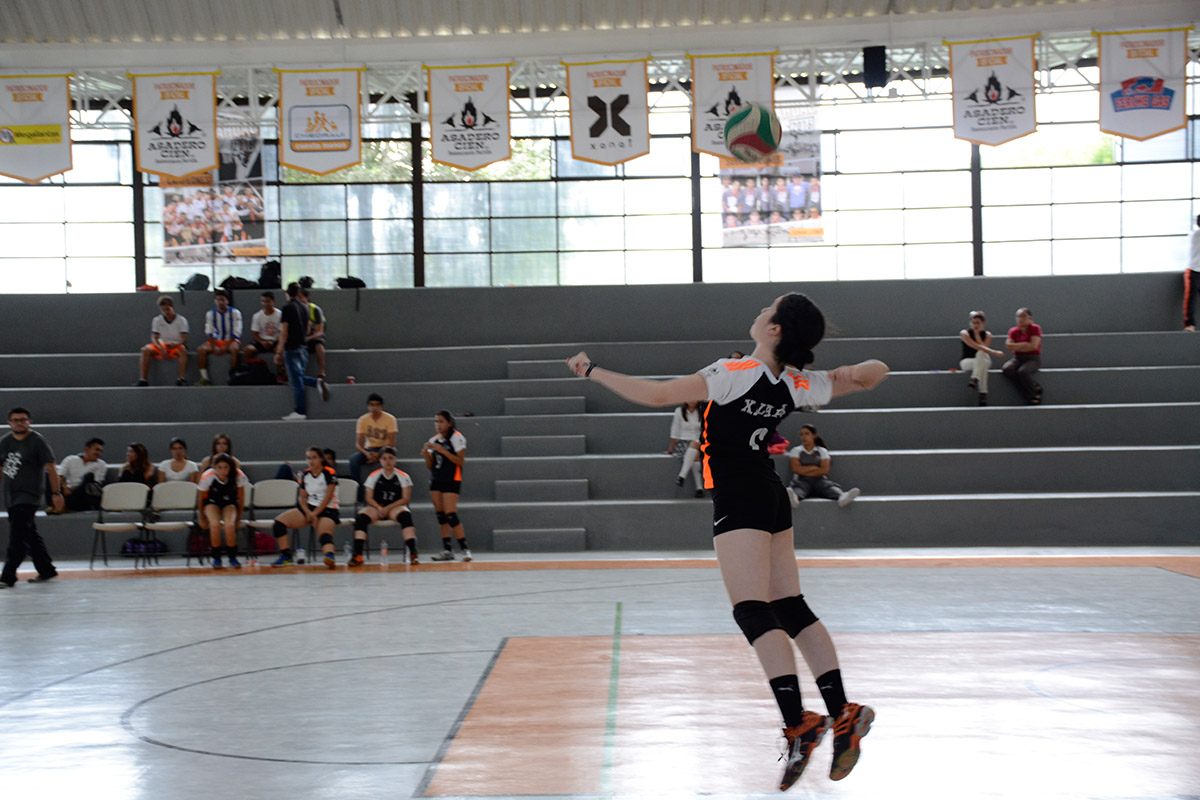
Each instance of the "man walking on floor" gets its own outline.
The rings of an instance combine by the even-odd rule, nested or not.
[[[51,580],[58,574],[35,523],[35,514],[43,503],[43,483],[48,477],[52,496],[53,509],[60,514],[64,509],[64,500],[52,450],[43,438],[31,429],[32,417],[26,408],[18,407],[9,410],[8,421],[11,432],[0,439],[0,487],[8,514],[10,531],[6,562],[0,575],[0,589],[12,588],[16,583],[18,567],[29,554],[39,574],[29,582],[38,583]]]

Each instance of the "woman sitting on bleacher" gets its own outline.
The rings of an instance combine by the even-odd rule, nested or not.
[[[158,472],[156,466],[150,462],[147,449],[143,444],[135,442],[130,444],[127,449],[127,460],[118,473],[117,482],[137,482],[152,487],[158,482]]]
[[[200,517],[204,519],[210,534],[212,564],[214,569],[222,568],[222,551],[228,555],[230,566],[236,568],[242,567],[236,556],[236,531],[244,510],[246,478],[243,472],[235,467],[232,457],[226,454],[217,454],[213,460],[213,466],[204,472],[199,481],[198,506]],[[222,528],[224,532],[224,548],[222,544]]]
[[[789,501],[793,508],[798,507],[800,501],[809,497],[816,497],[837,500],[839,507],[847,507],[861,492],[857,487],[846,490],[829,478],[831,457],[821,437],[817,435],[813,425],[803,425],[800,433],[801,445],[793,448],[788,452],[790,467],[793,474],[786,488]]]
[[[158,482],[183,481],[197,482],[200,475],[199,466],[193,461],[188,459],[186,442],[181,438],[176,437],[171,440],[170,445],[171,458],[162,461],[158,466]]]
[[[321,448],[309,447],[306,453],[307,468],[296,476],[300,485],[297,507],[281,513],[275,519],[273,534],[277,540],[281,555],[271,566],[280,567],[293,565],[289,530],[312,526],[316,531],[323,553],[325,567],[332,569],[337,565],[334,554],[333,533],[340,519],[336,494],[337,478],[333,469],[325,465]]]

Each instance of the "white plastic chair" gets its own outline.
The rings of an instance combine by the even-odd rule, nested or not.
[[[93,546],[88,568],[93,569],[98,543],[100,547],[105,566],[108,567],[106,533],[118,533],[139,532],[143,523],[141,519],[132,521],[104,522],[105,514],[134,513],[141,513],[145,511],[150,490],[146,484],[131,483],[111,483],[103,486],[100,506],[97,512],[97,519],[92,526],[94,531]],[[139,558],[135,556],[135,569]]]
[[[249,518],[240,520],[239,524],[247,529],[247,554],[252,557],[259,554],[254,539],[255,531],[269,531],[273,528],[274,518],[281,510],[295,507],[298,499],[298,483],[292,480],[282,479],[268,479],[246,487],[247,495],[245,507],[249,510]],[[260,511],[269,511],[267,519],[258,519]]]
[[[168,481],[156,485],[151,493],[150,504],[151,511],[159,513],[171,511],[191,511],[191,519],[147,521],[142,528],[148,532],[173,531],[187,531],[195,524],[197,517],[197,505],[198,485],[190,481]],[[191,554],[187,550],[187,543],[185,539],[184,553],[189,567]]]

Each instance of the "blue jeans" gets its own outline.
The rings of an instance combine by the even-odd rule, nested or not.
[[[293,349],[285,349],[284,354],[285,365],[294,397],[294,409],[296,413],[307,414],[306,386],[317,386],[317,378],[305,374],[308,361],[308,352],[305,347]]]

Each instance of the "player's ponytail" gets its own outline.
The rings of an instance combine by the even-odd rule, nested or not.
[[[825,331],[825,322],[822,312],[807,296],[799,293],[790,293],[779,300],[772,322],[781,326],[781,335],[775,350],[775,357],[782,364],[790,365],[797,368],[802,368],[812,363],[815,357],[812,350],[823,338]]]

